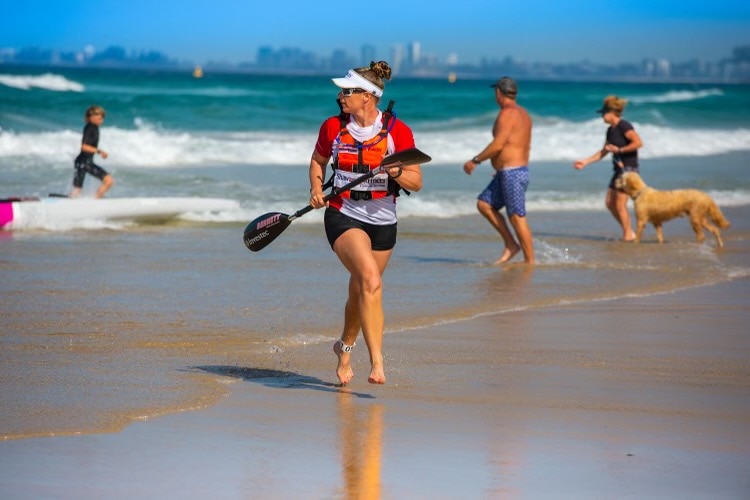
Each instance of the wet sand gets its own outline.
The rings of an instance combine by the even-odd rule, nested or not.
[[[655,498],[748,498],[750,491],[750,342],[750,278],[741,278],[718,285],[688,289],[668,294],[498,314],[426,328],[386,334],[387,386],[369,386],[366,347],[358,344],[354,356],[355,380],[345,389],[331,384],[335,361],[329,345],[311,344],[256,363],[184,367],[228,388],[227,396],[211,407],[139,421],[116,433],[24,439],[0,442],[0,488],[3,498],[130,498],[134,497],[227,498]]]

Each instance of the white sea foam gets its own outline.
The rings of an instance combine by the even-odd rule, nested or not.
[[[475,200],[478,193],[466,192],[457,197],[444,197],[441,192],[436,194],[426,193],[421,193],[417,196],[400,198],[398,204],[400,217],[452,218],[476,213]],[[526,201],[526,207],[529,212],[607,211],[604,204],[604,188],[601,192],[591,193],[559,192],[549,191],[536,191],[531,189],[527,192]],[[722,207],[750,205],[750,191],[742,190],[740,191],[708,191],[709,195]]]
[[[640,124],[633,124],[644,141],[644,147],[638,152],[642,159],[687,156],[705,156],[750,150],[750,129],[723,130],[707,129],[678,129],[650,124]],[[531,161],[572,161],[576,159],[588,157],[603,146],[606,128],[599,118],[580,123],[563,120],[547,120],[533,128]],[[418,134],[420,148],[431,153],[435,161],[449,163],[464,162],[467,157],[467,151],[481,151],[490,138],[486,130],[466,130],[447,133]]]
[[[660,103],[681,102],[697,100],[709,97],[725,95],[722,89],[714,88],[712,89],[671,91],[664,93],[639,96],[634,96],[628,100],[632,103]]]
[[[29,90],[33,88],[39,88],[51,91],[62,91],[82,92],[86,89],[82,84],[66,79],[65,76],[48,73],[40,75],[0,75],[0,84],[11,87],[23,90]]]
[[[564,247],[555,246],[543,240],[538,240],[535,244],[535,251],[539,263],[548,265],[575,264],[581,263],[583,259],[581,255],[575,253],[568,248]]]
[[[454,193],[444,197],[445,192],[429,192],[420,192],[418,196],[404,197],[399,198],[399,219],[414,218],[449,219],[458,217],[476,215],[475,192]],[[271,210],[290,214],[303,207],[305,201],[291,193],[286,199],[271,199],[267,197],[249,197],[242,200],[240,207],[208,213],[183,213],[179,218],[188,221],[204,223],[246,223]],[[530,190],[527,196],[527,209],[531,213],[582,211],[605,212],[602,192],[583,194],[552,192],[539,192]],[[116,230],[131,227],[132,223],[93,218],[68,221],[38,219],[30,227],[55,231],[65,231],[73,229],[107,229]],[[750,191],[738,192],[709,192],[721,207],[750,204]],[[296,219],[294,225],[322,225],[323,210],[316,210]],[[570,262],[574,257],[557,249],[547,248],[548,260]]]
[[[316,136],[315,130],[308,133],[256,132],[228,132],[206,133],[164,130],[137,117],[133,129],[103,127],[100,146],[111,154],[106,164],[113,167],[152,168],[191,166],[248,165],[297,165],[308,161]],[[750,151],[750,129],[717,130],[705,129],[678,129],[649,124],[634,124],[645,142],[640,154],[643,159],[668,157],[716,155],[740,151]],[[558,120],[548,120],[534,127],[531,161],[571,161],[589,156],[603,145],[605,128],[599,119],[580,123]],[[0,157],[35,157],[44,163],[68,165],[79,152],[80,131],[16,133],[8,130],[0,130]],[[479,129],[415,131],[418,147],[432,156],[434,162],[444,164],[463,164],[467,157],[483,149],[490,137],[486,128]]]
[[[447,219],[476,214],[475,200],[476,192],[466,192],[453,196],[443,197],[441,193],[420,193],[419,196],[405,197],[399,198],[399,218],[434,218]],[[240,208],[206,213],[186,213],[180,216],[182,220],[205,223],[224,223],[247,222],[270,210],[290,214],[303,207],[304,201],[295,197],[291,199],[275,201],[266,198],[254,198],[243,201]],[[527,208],[531,213],[581,211],[598,211],[605,212],[602,193],[583,195],[574,195],[551,192],[536,192],[532,190],[527,195]],[[70,221],[37,220],[32,227],[55,231],[65,231],[73,229],[122,229],[132,226],[133,222],[121,222],[94,218]],[[750,192],[735,193],[717,192],[709,192],[721,207],[750,204]],[[323,210],[315,210],[295,220],[294,225],[321,225],[323,218]],[[576,257],[567,254],[567,250],[547,248],[548,260],[574,262]]]

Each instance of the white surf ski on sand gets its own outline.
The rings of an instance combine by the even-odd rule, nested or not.
[[[81,198],[71,199],[63,197],[50,197],[48,198],[11,198],[0,201],[0,229],[5,230],[51,228],[74,225],[83,221],[124,221],[143,222],[169,220],[186,214],[211,213],[240,209],[239,203],[235,200],[216,198],[167,197],[161,198]]]

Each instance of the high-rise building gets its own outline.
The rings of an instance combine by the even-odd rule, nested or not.
[[[403,46],[397,44],[391,47],[391,60],[388,62],[394,74],[398,73],[402,66],[404,61],[404,50]]]
[[[373,61],[377,61],[376,56],[376,50],[374,46],[369,44],[366,44],[361,47],[361,60],[358,66],[367,66]]]
[[[409,46],[408,61],[411,67],[415,67],[415,66],[419,65],[421,57],[421,44],[417,41],[413,41]]]

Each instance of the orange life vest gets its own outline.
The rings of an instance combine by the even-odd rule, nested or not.
[[[333,175],[324,188],[329,185],[341,186],[379,167],[387,153],[388,142],[387,137],[395,119],[392,111],[393,101],[391,101],[388,108],[383,114],[383,122],[381,130],[376,136],[364,142],[360,142],[353,138],[346,126],[349,122],[349,115],[343,113],[339,115],[341,127],[337,140],[337,154],[333,161]],[[350,190],[340,193],[341,197],[359,200],[379,199],[388,196],[399,196],[400,185],[384,172],[375,176]]]

